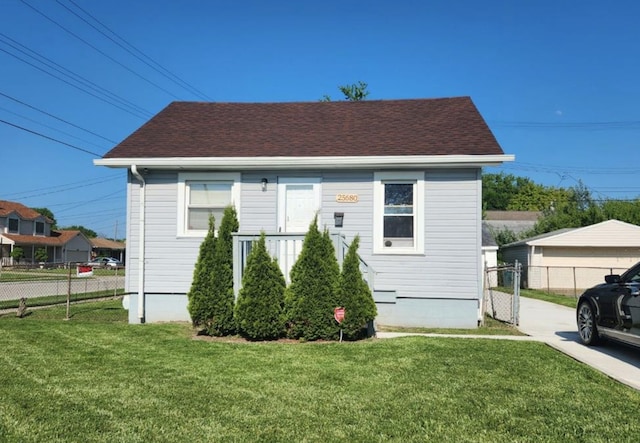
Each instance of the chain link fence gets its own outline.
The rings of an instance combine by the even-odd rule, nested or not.
[[[81,312],[97,321],[106,317],[112,317],[114,313],[99,309],[93,309],[93,314],[88,314],[89,301],[112,301],[104,306],[111,306],[111,310],[117,306],[114,300],[119,301],[124,292],[125,272],[124,268],[98,267],[90,267],[77,263],[67,263],[67,264],[52,268],[38,265],[0,266],[0,315],[9,315],[14,314],[21,317],[50,307],[56,316],[68,319]]]
[[[494,267],[489,267],[485,269],[484,291],[481,311],[485,314],[497,320],[515,325],[519,325],[519,307],[521,268],[521,264],[516,261],[514,265],[506,265]]]
[[[625,272],[629,266],[617,267],[594,267],[562,266],[528,266],[524,269],[522,284],[523,288],[541,290],[550,293],[577,297],[588,288],[604,282],[604,276],[611,274],[621,274]]]

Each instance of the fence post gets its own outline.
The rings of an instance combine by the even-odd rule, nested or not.
[[[519,303],[520,287],[521,269],[522,265],[516,259],[515,263],[514,278],[514,285],[513,308],[513,321],[516,326],[520,325],[519,324]]]
[[[68,275],[67,295],[66,306],[66,317],[65,321],[70,319],[70,308],[71,288],[71,264],[69,261],[68,268],[69,268]]]

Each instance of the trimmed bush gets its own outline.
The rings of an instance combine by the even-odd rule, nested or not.
[[[240,291],[235,309],[235,319],[238,332],[243,336],[251,340],[272,340],[281,337],[285,330],[284,305],[285,279],[276,261],[271,258],[266,249],[264,232],[258,242],[254,244],[248,257],[243,277],[243,285]]]
[[[208,232],[200,246],[198,259],[195,266],[192,283],[188,296],[188,310],[191,317],[193,326],[198,327],[207,327],[207,321],[211,318],[212,312],[211,295],[213,292],[213,281],[212,274],[214,266],[214,259],[217,240],[215,236],[215,219],[212,215],[209,219],[209,225]]]
[[[209,335],[218,336],[232,335],[236,332],[233,317],[235,296],[233,288],[233,240],[232,233],[238,231],[239,225],[236,211],[233,206],[228,206],[224,212],[214,250],[212,276],[213,281],[211,297],[211,315],[206,324],[206,330]]]
[[[350,340],[355,340],[367,337],[367,329],[368,323],[374,320],[377,314],[376,306],[369,287],[362,277],[360,269],[360,261],[357,252],[359,245],[359,238],[357,235],[349,247],[348,251],[343,263],[343,268],[340,277],[338,295],[340,304],[345,307],[345,317],[341,325],[344,338]]]
[[[338,338],[339,328],[333,317],[333,311],[337,304],[337,288],[340,271],[334,251],[333,244],[327,230],[322,235],[317,228],[317,216],[312,222],[303,244],[302,250],[291,271],[291,282],[286,292],[285,305],[288,324],[288,335],[293,338],[308,340],[316,340],[320,339],[333,340]]]

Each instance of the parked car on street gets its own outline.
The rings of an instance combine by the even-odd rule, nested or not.
[[[578,301],[576,314],[578,331],[582,342],[586,345],[596,345],[604,339],[609,339],[640,347],[640,263],[638,263],[621,275],[605,275],[605,282],[587,290],[582,294]]]
[[[123,267],[123,263],[121,261],[111,257],[97,257],[87,263],[88,266],[97,267],[113,267],[111,268]]]

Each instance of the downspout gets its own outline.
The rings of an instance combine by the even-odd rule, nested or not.
[[[134,163],[131,167],[131,172],[140,182],[139,207],[139,234],[138,283],[138,317],[142,325],[145,321],[145,295],[144,288],[145,256],[145,206],[146,184],[144,179],[138,171],[137,167]]]

